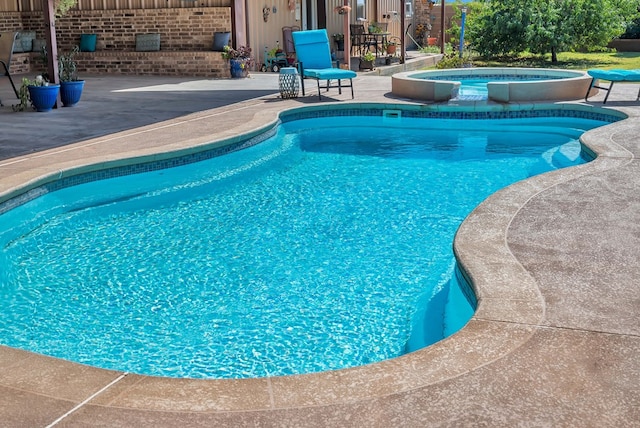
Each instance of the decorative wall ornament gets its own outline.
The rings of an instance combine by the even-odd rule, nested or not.
[[[336,6],[334,9],[335,12],[341,15],[347,14],[351,9],[351,7],[350,6],[346,6],[342,5],[344,6]]]
[[[263,9],[263,19],[265,23],[268,22],[270,12],[270,8],[267,6],[266,5]]]

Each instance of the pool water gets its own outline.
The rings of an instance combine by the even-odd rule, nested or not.
[[[474,297],[459,289],[452,246],[455,231],[472,209],[496,190],[540,172],[587,162],[577,138],[585,130],[605,123],[593,120],[562,118],[483,120],[408,119],[390,121],[379,117],[333,117],[291,121],[280,126],[276,136],[247,149],[186,166],[88,183],[48,193],[0,216],[0,298],[3,303],[0,331],[0,344],[101,367],[149,375],[198,378],[242,378],[317,372],[367,364],[402,355],[447,336],[463,326],[474,312]]]
[[[488,99],[488,92],[487,83],[499,81],[516,81],[521,82],[528,81],[551,80],[561,79],[561,77],[550,75],[543,75],[537,76],[533,75],[521,76],[508,75],[502,76],[501,75],[472,77],[464,76],[455,76],[429,77],[434,80],[445,80],[460,81],[460,86],[457,99],[472,100],[484,100]]]
[[[487,83],[490,81],[487,79],[462,79],[458,95],[458,99],[488,99],[488,94]]]

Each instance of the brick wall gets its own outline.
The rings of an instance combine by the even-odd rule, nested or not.
[[[206,8],[138,9],[86,11],[71,11],[63,17],[56,19],[56,35],[59,53],[68,51],[80,43],[80,34],[97,34],[97,53],[80,53],[77,58],[79,73],[109,73],[206,76],[211,77],[229,77],[228,66],[219,53],[211,51],[214,32],[231,30],[231,7],[211,7]],[[45,38],[45,27],[42,12],[12,12],[0,14],[0,31],[21,30],[35,30],[38,38]],[[134,52],[136,34],[159,33],[161,38],[161,52]],[[30,59],[14,56],[12,70],[23,70]],[[33,65],[29,71],[37,71]]]
[[[96,74],[165,75],[178,75],[212,77],[224,78],[230,76],[228,61],[223,60],[219,52],[207,51],[168,51],[146,52],[126,52],[100,51],[93,53],[78,53],[77,60],[79,73]]]
[[[20,12],[0,12],[0,32],[12,31],[16,31],[22,29],[22,17]]]
[[[161,49],[174,51],[179,50],[191,51],[210,50],[212,45],[214,31],[231,31],[231,11],[229,7],[213,7],[209,8],[138,9],[86,11],[70,11],[63,17],[56,19],[56,34],[59,50],[68,50],[79,43],[81,34],[98,34],[98,50],[131,51],[135,50],[135,34],[161,33]],[[37,31],[37,38],[44,38],[45,30],[42,12],[23,12],[22,17],[22,28]]]
[[[12,57],[10,71],[12,74],[22,74],[37,70],[39,66],[34,64],[36,54],[32,53],[15,53]],[[14,82],[17,84],[19,82]]]

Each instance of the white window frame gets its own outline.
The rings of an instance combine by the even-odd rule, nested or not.
[[[355,17],[357,21],[362,20],[366,20],[367,18],[367,0],[357,0],[355,1],[356,5]]]

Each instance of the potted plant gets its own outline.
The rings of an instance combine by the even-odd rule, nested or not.
[[[66,107],[70,107],[76,104],[80,100],[84,85],[84,80],[79,80],[77,74],[77,64],[75,60],[75,56],[79,51],[79,46],[76,45],[72,50],[66,53],[63,53],[58,56],[58,68],[60,83],[60,94],[62,103]]]
[[[333,34],[332,36],[335,43],[338,51],[344,51],[344,34],[340,33],[336,33],[338,34]]]
[[[22,78],[22,85],[19,91],[20,104],[12,106],[14,111],[23,111],[27,109],[30,103],[38,112],[46,112],[51,110],[55,104],[59,93],[60,85],[56,84],[50,84],[43,76],[39,75],[33,80],[26,78]]]
[[[375,56],[372,52],[368,52],[360,56],[360,63],[359,67],[361,70],[364,69],[368,69],[373,70],[374,68]]]
[[[253,59],[251,56],[251,48],[247,46],[240,46],[237,50],[227,45],[223,49],[222,58],[229,60],[231,77],[238,78],[248,77],[249,69],[253,63]]]
[[[389,41],[384,45],[384,49],[387,55],[391,55],[389,56],[395,55],[397,46],[395,42],[393,41]]]

